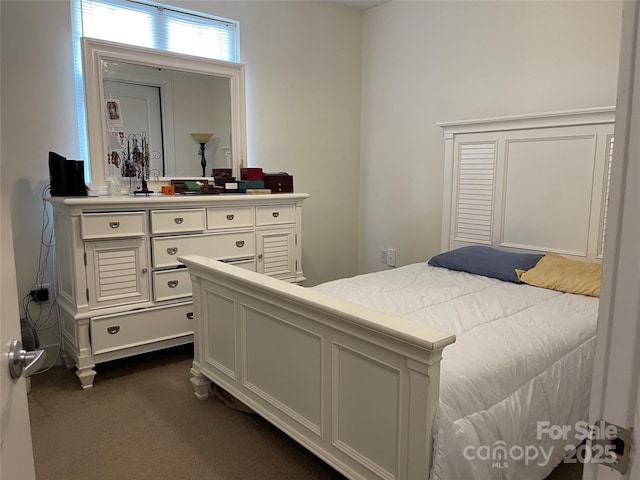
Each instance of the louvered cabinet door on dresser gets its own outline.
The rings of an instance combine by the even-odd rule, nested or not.
[[[286,204],[262,206],[256,207],[257,271],[281,279],[295,279],[297,273],[296,264],[296,234],[295,230],[296,220],[296,211],[294,206]]]
[[[89,308],[95,308],[146,301],[149,299],[149,294],[146,239],[124,239],[122,240],[94,241],[84,243],[87,261],[86,267],[88,284],[87,291]]]
[[[304,281],[301,260],[301,204],[308,194],[279,194],[274,195],[241,195],[161,196],[138,197],[134,196],[55,198],[47,199],[53,206],[57,262],[57,292],[62,338],[61,352],[68,367],[75,369],[83,389],[91,388],[96,374],[95,364],[192,342],[193,336],[192,288],[189,272],[177,257],[193,254],[209,257],[290,282]]]
[[[264,228],[257,229],[256,235],[257,241],[257,272],[285,280],[295,279],[296,275],[295,232],[295,228],[290,227],[270,229]]]

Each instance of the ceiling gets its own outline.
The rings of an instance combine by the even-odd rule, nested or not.
[[[347,7],[356,9],[361,10],[365,10],[382,4],[387,3],[392,0],[332,0],[333,2]]]

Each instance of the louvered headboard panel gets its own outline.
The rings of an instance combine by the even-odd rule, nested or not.
[[[496,156],[496,142],[488,143],[464,143],[460,144],[457,181],[458,198],[456,214],[456,238],[477,243],[491,244],[492,213],[494,205],[494,195]]]
[[[578,258],[601,259],[604,245],[615,112],[613,107],[601,108],[455,122],[439,123],[445,133],[445,173],[442,240],[442,250],[473,244],[483,244],[519,251],[553,251]]]

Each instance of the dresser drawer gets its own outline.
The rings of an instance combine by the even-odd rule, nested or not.
[[[159,237],[152,239],[153,268],[162,268],[183,265],[176,259],[182,255],[200,255],[220,259],[248,258],[255,257],[254,232],[244,232],[240,233],[218,234],[210,234],[183,236]]]
[[[168,270],[156,271],[153,275],[154,280],[153,295],[154,301],[161,301],[172,300],[192,296],[192,286],[189,271],[184,268],[175,268]],[[224,263],[256,272],[256,261],[254,257],[249,259],[229,260]]]
[[[221,207],[207,208],[207,227],[209,230],[223,228],[246,227],[253,227],[253,207],[233,207],[227,208]]]
[[[90,322],[92,351],[94,355],[100,354],[122,349],[188,335],[193,334],[193,308],[191,304],[177,306],[154,308],[125,313],[92,318]]]
[[[256,225],[260,226],[263,225],[270,225],[295,222],[295,205],[274,205],[272,206],[260,206],[256,207]]]
[[[151,212],[151,234],[158,234],[190,232],[196,232],[206,230],[205,220],[205,209],[182,209],[180,210],[157,210]]]
[[[225,263],[229,265],[237,266],[237,267],[252,271],[256,271],[256,258],[248,258],[250,259],[227,260],[221,260]]]
[[[146,214],[141,210],[136,212],[95,213],[86,213],[81,215],[81,235],[84,240],[129,237],[138,237],[146,235]]]
[[[188,270],[184,268],[153,272],[153,297],[155,301],[162,301],[175,299],[184,297],[188,297],[192,295],[192,289],[190,277]]]

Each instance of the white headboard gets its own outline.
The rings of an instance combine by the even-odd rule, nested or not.
[[[465,121],[438,123],[444,130],[445,147],[442,249],[447,250],[470,244],[482,244],[515,250],[552,251],[574,257],[593,259],[602,257],[606,221],[609,177],[612,154],[615,113],[614,106],[589,109]]]

